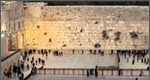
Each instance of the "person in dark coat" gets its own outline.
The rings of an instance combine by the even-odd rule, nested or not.
[[[21,64],[21,68],[23,72],[23,64]]]
[[[36,61],[36,66],[37,64],[37,59]]]
[[[92,50],[90,48],[90,54],[92,54]]]
[[[142,64],[143,62],[143,57],[141,60]]]
[[[73,48],[73,53],[74,55],[74,51],[75,51]]]
[[[146,63],[146,58],[144,58],[144,63]]]
[[[84,54],[84,50],[82,50],[82,54]]]
[[[27,64],[27,70],[29,70],[29,64]]]
[[[34,62],[34,57],[32,57],[32,61]]]
[[[32,64],[34,68],[35,64],[35,63]]]
[[[46,59],[48,55],[47,56],[47,51],[46,54]]]
[[[113,50],[111,50],[111,54],[113,54]]]
[[[87,77],[89,77],[89,70],[87,70]]]
[[[97,69],[95,69],[95,78],[97,78],[98,74]]]
[[[29,62],[29,58],[27,58],[28,63]]]
[[[125,54],[125,59],[126,57],[126,52]]]
[[[138,80],[138,78],[134,79],[137,80]]]
[[[10,75],[8,74],[10,74],[8,70],[7,75],[7,77],[10,78]]]
[[[96,54],[96,50],[94,50],[94,54]]]
[[[133,58],[132,64],[134,65],[134,60]]]
[[[38,58],[40,64],[41,61],[41,60],[42,59]]]

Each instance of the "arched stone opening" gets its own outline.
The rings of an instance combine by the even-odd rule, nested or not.
[[[5,68],[4,71],[4,78],[8,77],[7,76],[7,68]]]

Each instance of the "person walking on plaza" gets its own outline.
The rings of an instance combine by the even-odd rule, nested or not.
[[[143,57],[141,60],[142,64],[143,62]]]
[[[34,62],[34,57],[32,57],[32,61]]]
[[[133,58],[132,64],[134,65],[134,60]]]
[[[37,59],[36,61],[36,66],[37,64]]]
[[[87,77],[89,77],[89,70],[87,70]]]
[[[39,62],[40,65],[41,60],[42,59],[38,58]]]
[[[44,53],[41,54],[44,56]]]
[[[146,63],[146,58],[144,58],[144,63]]]
[[[127,64],[129,61],[129,57],[127,57]]]
[[[32,64],[34,68],[35,64],[35,63]]]
[[[82,50],[82,54],[84,54],[84,50]]]
[[[27,64],[27,70],[29,70],[29,64]]]
[[[27,58],[28,63],[29,62],[29,58]]]
[[[48,55],[46,51],[46,59]]]

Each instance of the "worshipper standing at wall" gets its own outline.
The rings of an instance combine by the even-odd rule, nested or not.
[[[73,48],[73,53],[74,55],[74,51],[75,51]]]
[[[90,50],[90,54],[92,54],[92,50],[90,48],[89,52]]]
[[[87,77],[89,77],[89,70],[87,70]]]
[[[94,50],[94,54],[96,55],[96,50]]]
[[[113,54],[113,50],[111,50],[111,54]]]
[[[84,50],[82,50],[82,54],[84,54]]]

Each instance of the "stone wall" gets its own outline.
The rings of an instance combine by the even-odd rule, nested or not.
[[[17,67],[21,62],[20,57],[21,52],[20,51],[18,52],[9,58],[2,62],[1,63],[1,71],[2,79],[4,79],[3,75],[4,77],[4,71],[6,67],[7,71],[9,70],[9,66],[11,65],[12,72],[11,70],[12,73],[13,71],[13,65],[15,62]],[[19,61],[19,62],[18,63],[18,61]]]
[[[149,9],[148,7],[140,6],[68,6],[70,7],[64,6],[37,6],[32,4],[32,6],[27,4],[27,7],[25,11],[25,15],[26,19],[25,23],[26,29],[25,28],[26,34],[25,32],[26,49],[79,49],[96,49],[95,47],[100,44],[100,49],[107,49],[105,50],[112,49],[148,49],[149,47]]]
[[[6,33],[2,34],[1,35],[1,59],[5,58],[8,54],[8,43],[7,36],[4,34]]]

